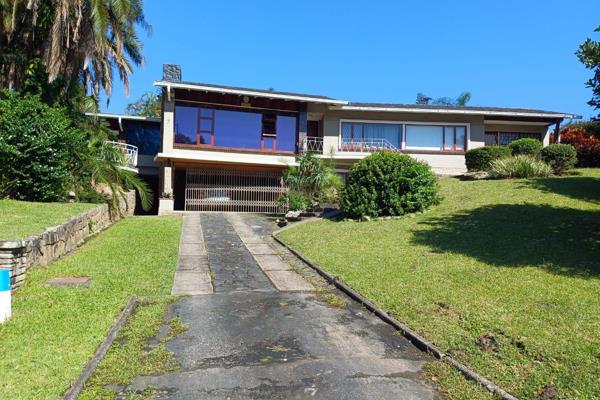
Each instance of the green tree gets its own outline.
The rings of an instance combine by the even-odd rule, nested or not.
[[[36,90],[47,101],[56,99],[66,105],[74,86],[82,86],[97,99],[101,89],[110,97],[112,91],[114,70],[118,73],[128,94],[129,78],[133,66],[143,64],[142,45],[138,35],[138,27],[150,32],[151,28],[145,19],[143,11],[143,0],[0,0],[0,87],[19,90]]]
[[[576,54],[580,61],[584,64],[586,68],[593,71],[593,76],[586,82],[586,86],[592,89],[593,94],[592,99],[587,103],[596,109],[600,109],[600,42],[587,38],[585,42],[580,45],[576,53]],[[595,29],[595,32],[600,32],[600,26]]]
[[[126,110],[126,114],[131,115],[141,116],[156,117],[160,117],[161,111],[161,95],[160,91],[156,92],[158,93],[148,92],[144,94],[136,101],[127,105]]]
[[[441,97],[434,99],[431,98],[422,93],[417,93],[416,104],[431,104],[435,105],[458,106],[466,106],[469,101],[470,101],[472,96],[470,92],[466,91],[460,94],[456,99],[449,97]]]

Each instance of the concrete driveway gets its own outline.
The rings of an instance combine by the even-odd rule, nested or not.
[[[283,249],[268,237],[274,224],[265,217],[255,215],[227,214],[203,214],[198,216],[186,216],[182,238],[191,243],[194,239],[192,232],[202,236],[195,241],[199,246],[182,246],[191,252],[185,255],[179,269],[180,291],[201,292],[205,294],[184,297],[172,305],[171,314],[179,317],[190,329],[167,343],[181,367],[180,371],[159,376],[136,377],[130,389],[143,390],[152,386],[163,399],[436,399],[440,396],[422,373],[423,365],[433,360],[418,350],[391,328],[361,308],[349,302],[344,306],[328,304],[321,294],[323,283],[295,266]],[[198,285],[186,283],[183,278],[191,272],[199,276],[208,272],[210,286],[205,285],[205,278],[195,278]]]

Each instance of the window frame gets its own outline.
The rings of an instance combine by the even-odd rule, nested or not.
[[[341,148],[342,144],[342,123],[361,123],[366,124],[370,123],[377,124],[393,124],[402,125],[400,142],[401,146],[399,150],[403,152],[426,153],[464,154],[470,148],[470,136],[471,122],[427,122],[415,121],[393,120],[354,119],[346,118],[340,118],[338,126],[338,148]],[[433,126],[438,126],[442,127],[442,147],[438,150],[412,149],[406,147],[406,125]],[[453,149],[444,149],[444,139],[445,141],[444,127],[465,127],[464,149],[456,149],[456,144],[454,144]],[[456,142],[456,129],[454,129],[454,137]]]
[[[294,143],[298,141],[299,117],[299,113],[291,111],[261,109],[230,107],[211,104],[199,103],[190,104],[187,102],[175,102],[173,114],[173,126],[176,126],[178,107],[194,107],[198,109],[196,120],[196,144],[178,143],[176,141],[177,132],[173,131],[173,144],[174,148],[188,148],[208,150],[215,150],[245,152],[280,154],[295,154],[295,148],[293,151],[277,149],[277,116],[283,116],[294,117],[296,121],[295,134]],[[215,128],[216,110],[232,111],[257,114],[261,115],[261,130],[259,146],[255,148],[231,147],[219,146],[215,145],[216,137]],[[265,134],[264,123],[266,115],[275,116],[274,134]],[[201,120],[211,120],[211,130],[201,129]],[[210,144],[204,144],[200,143],[201,135],[210,134]],[[199,109],[207,109],[212,110],[212,117],[207,117],[203,116]],[[273,140],[272,148],[265,148],[264,143],[265,138]]]
[[[490,131],[485,130],[484,134],[484,138],[489,135],[495,137],[495,144],[487,145],[485,146],[502,146],[500,139],[502,134],[517,135],[522,135],[517,139],[512,140],[518,140],[524,138],[533,138],[538,140],[543,143],[543,134],[541,133],[530,132],[508,131],[507,130],[501,131],[496,130]],[[505,145],[511,144],[509,143]],[[485,139],[484,142],[485,144]]]

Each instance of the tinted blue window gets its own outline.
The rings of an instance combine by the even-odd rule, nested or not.
[[[124,132],[127,143],[137,146],[139,154],[150,155],[156,155],[160,150],[160,144],[161,140],[160,127],[159,123],[140,122],[134,121],[123,121]]]
[[[176,106],[175,115],[175,143],[182,144],[196,144],[198,127],[198,108],[194,107]]]
[[[295,150],[296,140],[296,128],[297,124],[296,117],[290,116],[286,116],[278,115],[277,118],[277,132],[276,130],[277,138],[277,150],[284,151],[288,151],[292,152]]]
[[[248,149],[260,149],[260,144],[262,125],[262,114],[258,113],[244,112],[224,110],[215,110],[214,134],[215,138],[215,146]]]

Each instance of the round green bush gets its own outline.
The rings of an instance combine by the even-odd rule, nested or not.
[[[22,97],[15,92],[0,92],[0,166],[0,194],[16,199],[34,201],[58,201],[63,200],[72,183],[76,159],[76,149],[85,146],[85,133],[74,127],[72,122],[63,109],[51,107],[41,102],[38,97],[28,96]]]
[[[577,162],[577,151],[572,145],[566,144],[551,144],[541,150],[541,159],[548,164],[553,170],[555,174],[561,174],[573,168]]]
[[[465,154],[465,160],[468,171],[488,171],[493,160],[509,156],[511,153],[509,148],[504,146],[486,146],[468,150]]]
[[[532,138],[523,138],[514,141],[510,143],[508,147],[509,147],[513,156],[520,155],[526,155],[538,158],[543,147],[542,142],[536,139]]]
[[[373,217],[384,216],[395,216],[424,210],[440,201],[438,194],[438,184],[436,178],[427,164],[416,160],[409,156],[394,152],[382,151],[373,154],[357,162],[352,166],[340,199],[341,210],[350,217],[357,218],[365,216]]]

